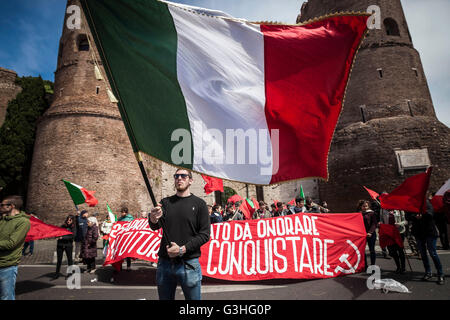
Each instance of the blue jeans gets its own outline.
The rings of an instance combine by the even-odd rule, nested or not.
[[[0,268],[0,300],[15,300],[15,289],[16,279],[18,268],[18,266],[12,266],[8,267]]]
[[[159,300],[174,300],[177,284],[180,284],[186,300],[201,300],[201,284],[202,276],[200,264],[198,258],[190,259],[184,261],[180,259],[171,259],[159,258],[156,276],[156,280],[158,288]]]
[[[416,242],[420,252],[422,260],[426,273],[430,274],[432,273],[431,268],[427,254],[427,248],[437,270],[438,276],[443,275],[443,271],[441,263],[439,257],[437,253],[436,248],[437,237],[428,237],[424,239],[420,239],[416,238]]]

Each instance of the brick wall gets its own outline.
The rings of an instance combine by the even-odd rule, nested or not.
[[[15,84],[15,80],[18,75],[13,71],[0,67],[0,128],[4,122],[6,115],[7,105],[9,101],[15,98],[17,94],[21,91],[21,88]]]

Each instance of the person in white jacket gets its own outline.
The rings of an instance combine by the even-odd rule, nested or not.
[[[112,227],[114,223],[110,221],[109,215],[106,215],[106,219],[103,222],[101,226],[101,230],[103,242],[103,247],[105,253],[106,251],[106,250],[108,242],[109,234],[111,231]]]

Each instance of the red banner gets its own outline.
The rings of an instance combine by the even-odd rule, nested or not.
[[[211,240],[202,247],[201,263],[203,276],[238,281],[245,281],[280,278],[295,278],[300,279],[329,278],[359,272],[364,269],[364,254],[366,242],[366,234],[361,213],[337,214],[321,214],[301,213],[282,217],[244,221],[235,221],[211,224]],[[110,234],[110,245],[104,265],[110,264],[128,257],[157,262],[161,233],[150,230],[147,219],[139,219],[129,222],[120,222],[115,224]]]

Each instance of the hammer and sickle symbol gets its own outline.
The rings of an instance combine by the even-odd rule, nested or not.
[[[348,260],[349,254],[345,253],[341,255],[341,256],[338,261],[343,262],[347,265],[348,269],[345,269],[338,265],[335,269],[335,273],[341,272],[347,274],[355,273],[361,259],[361,255],[357,247],[352,241],[348,240],[346,240],[346,241],[355,251],[357,255],[357,261],[355,265],[353,267],[351,264]]]

